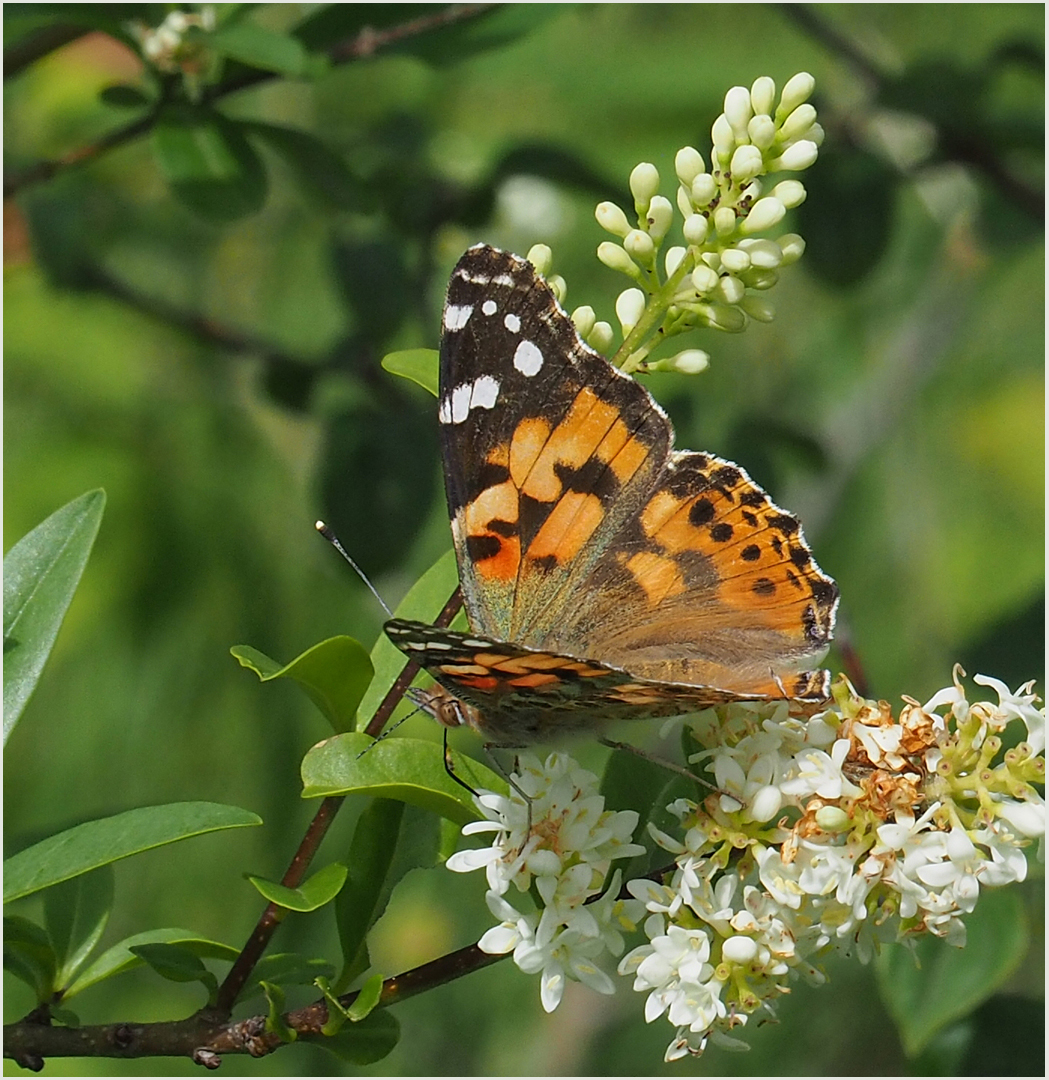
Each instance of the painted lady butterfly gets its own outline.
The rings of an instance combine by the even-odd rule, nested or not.
[[[439,416],[447,498],[469,633],[461,633],[394,618],[384,628],[395,645],[426,668],[445,690],[429,698],[429,709],[449,727],[468,722],[494,744],[518,747],[622,718],[671,716],[730,701],[790,698],[815,703],[828,697],[829,673],[806,669],[823,656],[831,638],[838,598],[837,585],[816,566],[796,518],[777,507],[740,467],[706,453],[673,450],[673,430],[665,413],[642,385],[618,371],[583,342],[548,286],[525,260],[480,244],[467,251],[453,272],[444,309],[439,382]]]

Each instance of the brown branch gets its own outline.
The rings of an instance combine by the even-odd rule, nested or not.
[[[284,917],[286,910],[271,902],[267,906],[219,989],[215,1012],[222,1017],[229,1017],[236,1000]],[[314,856],[344,800],[344,796],[329,796],[324,799],[281,881],[286,887],[295,888],[300,884]],[[388,691],[365,729],[366,734],[377,736],[419,670],[418,664],[409,662]],[[462,604],[460,590],[456,588],[435,621],[436,626],[448,626]]]
[[[354,37],[329,47],[325,52],[333,64],[338,65],[369,57],[376,53],[416,36],[485,14],[495,5],[489,4],[457,4],[433,14],[420,17],[400,25],[378,30],[366,26]],[[4,198],[14,195],[28,186],[51,179],[60,171],[94,160],[102,154],[149,131],[156,119],[155,112],[143,117],[102,137],[97,143],[78,148],[56,159],[39,162],[16,173],[4,181]],[[208,102],[216,101],[232,93],[282,77],[272,72],[251,71],[216,87],[205,97]]]

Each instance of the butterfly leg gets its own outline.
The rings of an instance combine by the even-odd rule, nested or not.
[[[532,805],[533,801],[515,781],[511,772],[508,772],[496,756],[494,751],[500,745],[495,743],[484,743],[484,749],[489,759],[496,768],[504,777],[510,786],[522,799],[527,809],[527,814],[525,836],[527,843],[527,838],[531,836],[532,826]],[[515,754],[514,768],[517,769],[517,759]]]
[[[651,763],[683,776],[699,784],[717,794],[732,797],[729,793],[722,791],[703,777],[698,776],[686,768],[668,760],[649,753],[635,746],[606,738],[601,737],[597,740],[603,745],[612,749],[617,749],[631,753]]]
[[[443,733],[443,757],[444,767],[446,772],[452,780],[468,791],[476,798],[480,795],[475,789],[456,774],[451,757],[450,749],[448,743],[448,728],[444,728]]]

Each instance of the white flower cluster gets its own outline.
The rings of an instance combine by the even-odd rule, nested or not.
[[[569,755],[554,753],[543,764],[531,754],[521,755],[513,781],[530,801],[530,806],[515,789],[508,798],[485,792],[478,800],[486,819],[465,825],[463,834],[496,832],[492,847],[462,851],[448,858],[447,868],[464,873],[485,866],[489,888],[485,898],[491,911],[501,922],[483,935],[478,947],[491,954],[513,953],[515,962],[525,973],[541,973],[541,1002],[548,1013],[561,1001],[566,977],[582,982],[601,993],[614,993],[613,980],[594,962],[606,951],[617,957],[624,949],[621,930],[633,930],[643,910],[640,903],[618,900],[620,873],[606,881],[612,860],[644,853],[645,849],[631,840],[639,818],[635,811],[605,811],[596,776],[580,768]],[[522,914],[504,898],[511,884],[524,894],[534,887],[543,903],[541,910]]]
[[[621,242],[604,241],[596,251],[602,263],[633,278],[640,287],[624,290],[615,306],[625,342],[614,360],[624,370],[672,370],[694,373],[706,368],[709,358],[703,350],[691,349],[672,357],[648,363],[647,356],[660,339],[703,326],[739,333],[751,318],[767,322],[775,315],[772,306],[760,294],[777,283],[779,268],[797,261],[804,250],[804,240],[794,233],[772,239],[756,236],[779,225],[788,209],[798,206],[807,195],[799,180],[783,180],[764,196],[760,177],[769,172],[802,171],[814,163],[824,136],[809,100],[815,81],[808,73],[798,73],[785,84],[777,106],[774,80],[761,76],[750,89],[734,86],[725,97],[725,111],[713,122],[710,170],[699,151],[688,145],[676,153],[677,205],[682,217],[685,245],[671,246],[664,255],[665,277],[661,277],[657,255],[674,219],[673,205],[659,192],[660,176],[654,164],[640,163],[629,177],[638,224],[634,227],[623,210],[611,201],[599,204],[595,212],[598,223]],[[592,340],[592,311],[579,318],[573,314],[582,335],[600,351],[605,333]]]
[[[169,12],[162,23],[155,28],[138,21],[128,24],[131,32],[139,42],[144,56],[157,70],[167,73],[182,71],[188,74],[198,74],[210,59],[199,44],[186,41],[186,35],[193,28],[205,31],[215,30],[216,16],[214,5],[202,5],[199,15],[179,10]]]
[[[617,969],[646,994],[646,1021],[665,1014],[677,1030],[665,1059],[701,1052],[709,1040],[740,1046],[728,1032],[759,1010],[768,1011],[797,975],[822,983],[818,960],[833,949],[868,961],[882,941],[912,942],[929,932],[961,947],[965,943],[964,916],[973,910],[981,890],[1026,878],[1025,846],[1044,839],[1046,808],[1034,785],[1044,783],[1044,715],[1028,685],[1013,693],[1000,681],[977,675],[976,683],[993,688],[999,701],[969,703],[956,668],[954,683],[922,705],[909,699],[897,719],[886,703],[860,699],[842,677],[835,685],[834,705],[813,717],[791,715],[788,703],[730,705],[700,713],[692,731],[707,749],[692,758],[712,774],[718,789],[700,805],[683,799],[667,808],[680,824],[676,837],[649,825],[654,842],[671,853],[677,866],[666,881],[632,880],[626,886],[634,901],[614,902],[615,881],[597,903],[587,904],[603,887],[609,859],[641,850],[629,841],[634,816],[605,813],[591,778],[561,754],[549,758],[546,773],[530,762],[522,778],[526,791],[536,793],[530,833],[524,804],[483,796],[490,819],[463,831],[499,830],[493,848],[455,855],[453,869],[489,867],[489,907],[504,921],[481,940],[486,951],[511,951],[523,971],[543,971],[543,1001],[548,1010],[556,1005],[566,973],[608,993],[611,985],[593,962],[606,948],[615,955],[622,946],[618,931],[643,918],[647,942],[625,955]],[[542,911],[523,916],[501,898],[511,880],[525,889],[534,875]],[[1003,754],[1001,732],[1014,719],[1026,725],[1026,739]]]

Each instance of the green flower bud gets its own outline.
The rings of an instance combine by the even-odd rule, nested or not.
[[[646,304],[645,294],[638,288],[630,288],[623,291],[616,300],[616,314],[621,324],[624,338],[640,319],[644,312]]]
[[[763,298],[750,295],[746,295],[740,302],[740,306],[746,313],[757,321],[764,322],[772,322],[775,312],[773,305]]]
[[[818,159],[818,148],[816,143],[808,139],[803,139],[796,142],[787,147],[779,158],[770,164],[771,170],[802,171],[808,168]]]
[[[690,146],[685,146],[679,150],[675,158],[675,171],[682,185],[689,188],[696,175],[704,171],[705,167],[703,158],[699,151]]]
[[[726,303],[733,305],[738,304],[743,298],[745,294],[745,286],[739,278],[732,275],[726,275],[720,279],[715,294]]]
[[[711,173],[700,173],[693,179],[691,190],[691,198],[694,205],[701,207],[708,205],[717,193],[717,185]]]
[[[625,273],[634,278],[640,277],[640,271],[623,248],[616,244],[607,241],[601,243],[597,249],[597,255],[600,261],[609,268]]]
[[[785,180],[776,185],[771,194],[782,202],[786,208],[791,209],[805,201],[807,194],[803,184],[799,181],[793,180]]]
[[[718,155],[727,159],[731,154],[735,146],[735,140],[732,127],[725,115],[721,114],[714,122],[711,131],[713,145]]]
[[[638,229],[630,231],[624,239],[623,246],[628,254],[641,264],[647,266],[651,264],[655,251],[655,244],[650,234]]]
[[[673,219],[673,206],[663,195],[655,195],[649,205],[647,220],[649,234],[657,243],[663,239],[669,229]]]
[[[716,272],[720,271],[721,265],[720,254],[716,251],[710,251],[701,253],[701,259],[705,264]]]
[[[825,137],[825,131],[819,123],[814,123],[809,130],[807,134],[807,138],[815,143],[818,147],[822,145]]]
[[[718,286],[719,277],[716,271],[704,264],[700,264],[692,272],[691,279],[694,286],[699,294],[703,295],[708,293]]]
[[[665,254],[665,264],[666,274],[668,278],[674,274],[681,264],[687,253],[687,248],[680,246],[673,246],[668,249]]]
[[[807,101],[815,88],[815,81],[812,75],[806,72],[800,72],[789,79],[783,89],[779,106],[776,111],[777,118],[785,117],[791,113],[801,104]]]
[[[549,272],[552,267],[553,261],[553,256],[551,248],[547,245],[543,244],[537,244],[532,246],[529,250],[526,257],[527,261],[531,263],[539,275],[545,277]]]
[[[652,197],[658,192],[660,180],[658,171],[654,165],[645,161],[635,166],[630,175],[629,182],[630,188],[640,213],[647,208]]]
[[[771,114],[775,103],[776,86],[774,81],[769,76],[762,76],[755,80],[751,88],[751,101],[754,114]]]
[[[787,211],[783,203],[773,196],[769,196],[759,200],[753,206],[741,225],[741,231],[745,234],[751,234],[773,227],[781,221]]]
[[[705,320],[710,327],[726,332],[737,333],[745,329],[746,323],[746,315],[737,307],[717,303],[704,306]]]
[[[806,245],[805,241],[800,235],[791,233],[782,235],[777,239],[776,243],[782,252],[782,265],[789,265],[799,260],[804,252]]]
[[[721,260],[724,268],[734,274],[747,270],[751,264],[751,260],[748,252],[739,248],[729,248],[721,253]]]
[[[677,196],[677,206],[683,218],[687,219],[693,212],[693,206],[691,196],[691,190],[679,185]]]
[[[599,353],[606,354],[610,349],[613,343],[614,337],[613,329],[609,323],[604,321],[597,321],[586,339],[587,343]]]
[[[588,305],[584,305],[574,310],[570,316],[572,321],[581,337],[585,339],[590,335],[593,330],[596,323],[596,314],[593,308]]]
[[[557,274],[546,277],[547,283],[553,292],[559,302],[563,304],[567,296],[567,283],[563,277]]]
[[[845,831],[851,827],[853,823],[846,812],[841,807],[828,805],[820,808],[815,814],[816,824],[824,831],[834,833]]]
[[[613,202],[605,201],[598,204],[595,210],[595,217],[598,223],[604,230],[620,237],[625,237],[631,230],[631,226],[623,210]]]
[[[764,164],[761,150],[754,146],[746,144],[737,148],[732,155],[730,166],[730,171],[734,180],[742,184],[764,170]]]
[[[753,114],[749,91],[745,87],[737,86],[732,88],[727,92],[724,102],[724,114],[732,130],[736,143],[743,143],[747,137],[747,126]]]
[[[709,227],[708,218],[702,214],[693,213],[686,220],[683,227],[684,238],[691,244],[699,245],[704,243]]]
[[[772,288],[777,282],[779,278],[778,271],[759,268],[753,265],[749,270],[741,273],[741,279],[747,287],[757,290],[766,290]]]
[[[776,136],[776,128],[772,119],[768,114],[762,113],[753,117],[748,125],[748,135],[751,143],[756,147],[763,150],[771,146]]]
[[[736,215],[733,208],[723,206],[714,211],[713,220],[718,236],[723,237],[732,233],[735,228],[736,222]]]
[[[783,252],[777,243],[767,239],[746,238],[740,241],[738,246],[747,253],[751,265],[763,269],[773,269],[779,266],[783,261]]]
[[[786,119],[783,123],[780,130],[780,137],[784,142],[798,139],[804,137],[816,119],[816,110],[812,105],[807,103],[798,106]]]

